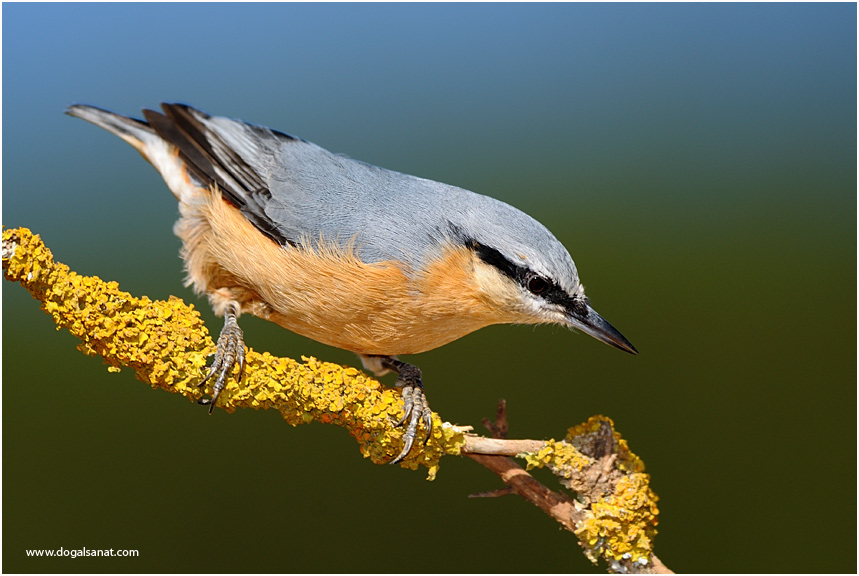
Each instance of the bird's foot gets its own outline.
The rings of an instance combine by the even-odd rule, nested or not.
[[[217,347],[213,362],[207,375],[198,385],[202,387],[212,376],[217,375],[213,388],[213,394],[211,398],[201,398],[198,403],[204,405],[209,405],[209,415],[213,412],[216,400],[225,386],[228,375],[237,363],[239,367],[238,382],[243,376],[245,357],[245,348],[243,340],[243,332],[237,324],[237,311],[235,305],[230,305],[224,315],[225,322],[217,342]]]
[[[410,452],[417,434],[417,427],[422,419],[426,429],[425,446],[432,433],[432,413],[424,392],[419,368],[392,357],[380,357],[382,368],[396,372],[399,376],[395,385],[401,388],[404,404],[404,413],[402,418],[393,425],[397,427],[406,424],[406,430],[403,436],[404,446],[399,455],[389,463],[394,464],[401,462]]]

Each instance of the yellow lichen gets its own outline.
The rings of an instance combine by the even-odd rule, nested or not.
[[[138,379],[154,387],[181,394],[196,402],[204,392],[211,393],[211,381],[203,390],[197,386],[204,376],[207,359],[216,349],[196,309],[174,297],[164,301],[155,301],[120,291],[117,283],[79,275],[56,261],[39,237],[25,228],[3,230],[3,268],[6,279],[21,283],[42,305],[42,309],[51,314],[58,328],[64,327],[81,340],[79,347],[85,354],[102,356],[112,372],[124,367],[133,368]],[[216,405],[232,413],[236,408],[277,409],[292,426],[317,421],[345,427],[358,442],[362,453],[376,463],[390,462],[402,449],[403,427],[392,427],[402,415],[402,399],[399,392],[384,388],[375,380],[356,369],[302,357],[303,362],[256,352],[249,348],[241,384],[230,378]],[[412,470],[423,464],[429,469],[428,479],[435,479],[440,457],[445,454],[459,454],[464,441],[462,431],[443,422],[433,413],[433,433],[426,446],[421,446],[423,426],[419,429],[418,443],[401,465]]]
[[[563,478],[570,478],[575,472],[593,463],[592,459],[579,452],[575,447],[565,441],[556,441],[552,439],[545,442],[545,446],[537,452],[531,453],[526,453],[519,455],[526,460],[526,469],[548,467],[554,474]]]
[[[538,452],[519,454],[527,462],[527,469],[547,467],[569,488],[568,480],[587,467],[602,465],[579,450],[602,435],[603,440],[608,433],[614,442],[610,453],[616,455],[612,465],[616,470],[617,479],[613,486],[613,493],[593,498],[593,494],[588,494],[581,506],[585,518],[577,524],[576,532],[589,558],[595,563],[600,556],[610,562],[629,561],[647,564],[652,553],[652,541],[656,533],[658,509],[656,503],[658,499],[649,486],[649,475],[644,473],[644,463],[630,451],[626,442],[614,428],[613,421],[603,416],[594,416],[584,423],[570,428],[564,441],[549,440]],[[599,470],[594,483],[604,477],[605,472]]]
[[[622,477],[616,484],[614,493],[592,504],[586,512],[586,518],[577,525],[576,534],[588,546],[588,556],[594,561],[599,554],[608,560],[627,560],[644,563],[648,562],[652,553],[652,544],[658,522],[658,509],[656,505],[658,498],[649,487],[649,474],[633,473]]]

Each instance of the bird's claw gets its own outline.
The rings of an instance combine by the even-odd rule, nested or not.
[[[243,340],[243,332],[238,325],[235,313],[231,308],[225,316],[225,323],[217,342],[217,347],[213,362],[206,377],[197,386],[202,387],[212,376],[217,375],[213,388],[213,394],[211,398],[201,398],[198,403],[204,405],[209,405],[209,414],[212,413],[217,399],[226,384],[227,379],[233,367],[238,363],[239,371],[237,380],[241,381],[244,372],[245,354],[245,348]]]
[[[419,368],[402,362],[397,368],[400,376],[397,382],[397,386],[401,387],[404,404],[404,412],[402,418],[394,424],[395,428],[406,424],[406,430],[403,436],[404,446],[399,455],[389,463],[396,464],[402,461],[410,452],[417,434],[418,425],[422,419],[426,429],[425,446],[432,434],[432,413],[423,390]]]

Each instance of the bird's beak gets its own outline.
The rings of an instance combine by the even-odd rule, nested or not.
[[[586,305],[583,310],[568,311],[567,317],[571,326],[609,345],[632,354],[638,354],[636,348],[616,329],[598,314],[590,305]]]

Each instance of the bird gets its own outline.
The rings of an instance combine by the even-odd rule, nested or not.
[[[493,324],[556,324],[580,331],[627,353],[638,354],[634,346],[591,307],[571,255],[544,225],[505,202],[457,187],[375,166],[328,150],[285,132],[225,117],[213,116],[183,103],[162,103],[160,111],[144,109],[140,120],[81,103],[70,106],[65,113],[99,126],[130,144],[159,172],[178,201],[180,215],[173,232],[181,239],[186,281],[198,295],[206,295],[216,315],[224,317],[213,360],[200,386],[214,377],[213,395],[200,401],[212,410],[235,367],[241,383],[245,360],[244,336],[237,319],[246,312],[319,342],[356,353],[366,369],[380,376],[393,371],[402,394],[405,412],[395,426],[405,426],[402,450],[390,463],[400,462],[410,453],[421,421],[429,440],[433,420],[419,367],[397,358],[434,349]]]

